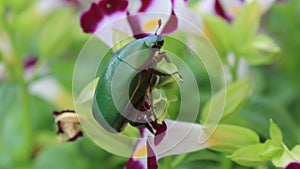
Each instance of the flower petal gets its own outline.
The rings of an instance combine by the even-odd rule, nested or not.
[[[139,15],[134,16],[136,17],[131,18],[131,23],[135,22],[140,23],[133,26],[132,26],[134,35],[135,34],[139,34],[148,33],[154,34],[157,29],[157,22],[160,18],[162,20],[162,24],[161,26],[163,29],[166,25],[172,12],[172,6],[171,1],[167,0],[163,1],[159,0],[139,0],[140,7],[134,7],[129,8],[131,9],[128,14],[131,15],[135,15],[133,14],[139,13]]]
[[[105,17],[111,17],[116,14],[120,14],[124,16],[126,16],[126,12],[128,4],[128,0],[102,0],[97,3],[93,2],[88,10],[84,12],[81,16],[80,21],[81,26],[84,32],[89,33],[95,33],[97,30],[99,26],[104,26],[105,24]]]
[[[58,83],[56,79],[49,77],[45,77],[31,83],[29,87],[29,92],[33,95],[37,96],[44,99],[51,103],[52,103],[58,107],[65,108],[73,108],[73,102],[72,98],[68,92],[64,90],[64,88]]]
[[[189,27],[186,26],[186,21],[191,21],[191,18],[193,18],[192,22],[197,28],[201,29],[203,28],[203,24],[201,18],[202,17],[200,17],[194,13],[194,12],[191,8],[187,6],[187,3],[183,0],[172,0],[172,14],[173,18],[169,18],[175,20],[175,16],[176,18],[178,23],[175,23],[175,21],[173,21],[173,25],[171,25],[170,26],[174,28],[172,29],[179,29],[189,33],[193,33],[195,31]],[[166,26],[169,26],[169,23],[168,25]],[[185,22],[182,21],[184,20]],[[174,25],[177,24],[176,26]]]
[[[83,13],[80,18],[80,23],[82,28],[84,32],[88,33],[92,33],[94,34],[104,42],[108,44],[111,48],[113,45],[113,34],[115,29],[128,34],[129,35],[133,34],[128,23],[126,19],[127,12],[128,2],[127,0],[102,0],[97,3],[93,2],[88,10]]]
[[[81,16],[80,20],[80,24],[84,32],[89,33],[94,33],[97,29],[98,23],[103,19],[104,15],[102,12],[100,7],[98,3],[93,2],[88,10],[84,12]]]
[[[175,13],[173,9],[171,15],[166,24],[163,28],[163,31],[162,29],[161,34],[169,34],[173,32],[177,29],[178,25],[178,19],[175,14]]]
[[[125,168],[132,168],[136,167],[143,168],[157,168],[157,160],[163,157],[173,155],[184,153],[191,152],[203,149],[209,147],[209,144],[205,142],[204,138],[206,138],[204,132],[204,127],[199,124],[190,123],[186,122],[180,122],[166,119],[161,125],[154,125],[156,132],[155,138],[150,131],[146,129],[140,129],[142,138],[138,140],[133,152],[132,156],[127,163]],[[157,138],[158,136],[160,140],[158,142]]]
[[[68,141],[66,142],[74,141],[83,135],[81,130],[77,127],[78,122],[79,124],[79,119],[73,110],[64,110],[64,111],[57,112],[59,111],[53,111],[53,115],[57,124],[58,128],[57,134],[65,134],[69,137],[68,138],[67,140],[64,140],[60,137],[58,137],[59,141],[63,142]]]
[[[163,120],[162,124],[158,124],[158,123],[154,121],[152,122],[151,123],[151,124],[156,131],[155,133],[154,144],[157,145],[162,141],[165,136],[166,132],[165,131],[167,130],[167,126],[165,122]]]
[[[292,162],[288,164],[284,169],[300,169],[300,163],[298,162]]]
[[[210,145],[209,144],[205,142],[204,138],[206,138],[204,132],[204,126],[203,126],[199,124],[184,122],[175,121],[167,119],[164,121],[167,127],[167,132],[166,130],[165,135],[161,142],[156,146],[155,143],[155,139],[152,137],[148,137],[149,141],[149,142],[155,153],[158,158],[159,159],[166,156],[174,155],[178,154],[191,152],[203,149],[208,147]]]
[[[226,0],[216,0],[215,6],[216,12],[219,15],[225,19],[230,22],[239,12],[244,4],[244,2],[240,0],[232,0],[230,1]]]
[[[7,78],[7,76],[5,70],[6,69],[4,64],[0,62],[0,81],[4,80],[3,81]]]
[[[262,9],[263,12],[265,12],[277,1],[275,0],[256,0]]]
[[[158,168],[157,163],[157,159],[151,146],[149,143],[149,139],[148,141],[147,138],[153,135],[152,134],[149,130],[148,131],[145,127],[144,129],[140,129],[141,134],[141,138],[139,139],[138,140],[136,144],[132,155],[128,162],[126,164],[124,168],[127,169],[133,169],[131,168],[138,169],[156,169]]]

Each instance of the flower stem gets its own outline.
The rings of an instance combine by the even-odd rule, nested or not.
[[[234,64],[232,68],[231,69],[232,78],[232,82],[235,82],[237,80],[238,76],[238,68],[239,56],[238,58],[235,52],[234,55]]]
[[[22,53],[20,45],[17,44],[17,38],[14,33],[14,29],[8,21],[7,19],[7,15],[11,14],[11,11],[9,11],[1,18],[3,21],[3,26],[9,38],[11,44],[12,52],[11,57],[14,65],[14,75],[16,78],[21,90],[21,95],[22,117],[22,127],[25,140],[23,148],[21,151],[20,158],[22,164],[20,165],[25,166],[30,162],[32,145],[33,139],[32,127],[31,122],[31,118],[29,106],[29,99],[28,86],[25,80],[23,75],[24,70],[23,63],[21,57],[21,53]]]

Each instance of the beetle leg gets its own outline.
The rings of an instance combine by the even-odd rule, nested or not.
[[[160,58],[159,62],[163,57],[167,62],[167,63],[171,63],[171,62],[170,58],[166,55],[166,52],[161,52],[159,53],[158,54],[158,55],[154,56]]]
[[[147,91],[148,101],[150,104],[148,104],[152,107],[150,109],[151,115],[149,115],[154,117],[154,121],[158,120],[157,119],[157,117],[154,111],[153,103],[152,105],[153,99],[151,93],[151,88],[149,87]]]

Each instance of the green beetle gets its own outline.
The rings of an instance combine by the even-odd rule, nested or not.
[[[169,63],[170,61],[164,52],[159,52],[164,43],[164,38],[156,33],[141,39],[138,39],[129,43],[122,48],[116,51],[112,56],[104,72],[101,76],[97,85],[94,97],[92,111],[93,111],[93,115],[97,122],[105,129],[110,132],[118,132],[122,131],[128,122],[132,125],[138,127],[146,127],[153,133],[153,128],[150,123],[157,120],[152,108],[151,91],[156,84],[160,76],[169,76],[171,75],[159,71],[154,68],[157,63],[164,57]],[[113,77],[116,72],[121,72],[121,76],[117,76],[117,82],[113,81]],[[158,24],[161,25],[161,21],[159,20]],[[116,96],[114,97],[114,92]]]

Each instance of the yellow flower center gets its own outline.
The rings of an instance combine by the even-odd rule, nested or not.
[[[238,6],[231,6],[231,8],[230,9],[233,14],[236,15],[240,12],[240,7]]]
[[[144,145],[140,147],[135,151],[135,152],[133,156],[134,158],[138,158],[145,157],[147,154],[147,147],[148,146]]]
[[[160,19],[157,18],[155,19],[153,19],[146,22],[143,26],[143,30],[144,32],[148,32],[152,31],[156,29],[158,25],[158,20]]]

